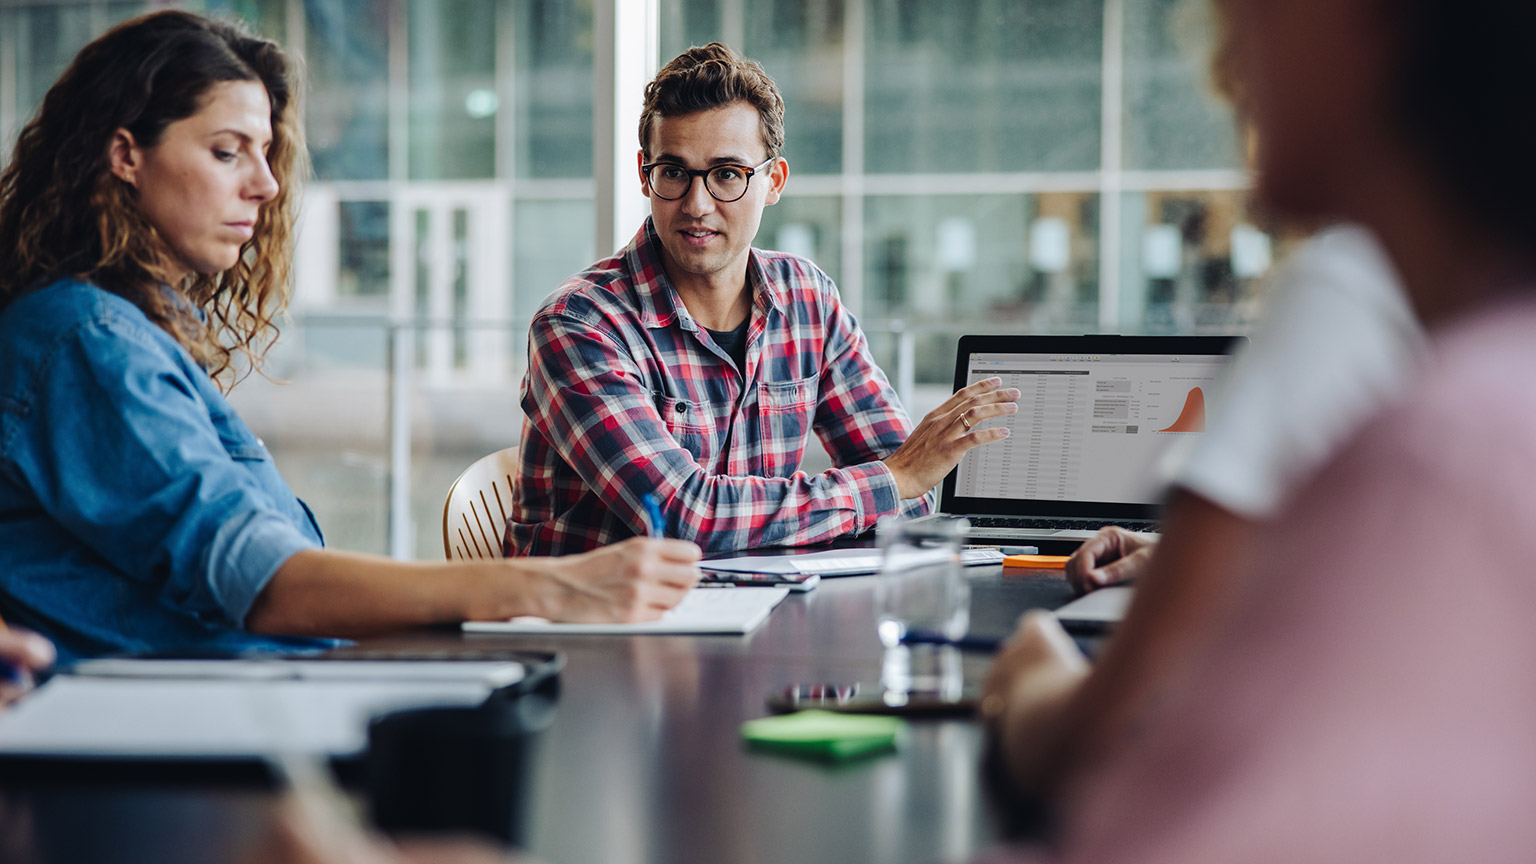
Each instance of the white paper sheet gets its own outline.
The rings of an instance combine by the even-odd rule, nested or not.
[[[482,682],[136,679],[61,675],[0,714],[0,754],[112,757],[266,758],[284,748],[305,755],[348,755],[365,749],[367,723],[374,715],[401,708],[477,704],[488,696],[493,686]],[[272,728],[272,716],[284,717],[283,729]],[[271,711],[255,710],[258,699]]]
[[[518,618],[503,622],[466,622],[463,626],[464,632],[509,634],[636,635],[689,634],[746,634],[757,628],[790,590],[785,587],[735,587],[731,588],[695,588],[674,608],[655,621],[629,624],[599,624],[557,623],[537,618]]]

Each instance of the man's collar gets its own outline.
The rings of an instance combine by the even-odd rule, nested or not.
[[[659,240],[649,216],[621,255],[634,279],[633,285],[641,324],[648,329],[668,326],[681,315],[686,329],[693,329],[691,317],[687,315],[665,271]]]
[[[754,247],[749,250],[747,273],[747,284],[752,287],[754,307],[765,315],[772,310],[783,312],[787,300],[782,295],[782,285],[769,277],[760,252]]]
[[[659,238],[651,218],[647,217],[641,228],[621,255],[633,275],[639,315],[642,326],[651,329],[668,326],[676,321],[683,330],[696,332],[699,327],[687,310],[666,272]],[[746,282],[752,292],[754,308],[766,314],[775,309],[782,311],[785,303],[777,284],[768,277],[758,250],[751,247],[748,256]]]

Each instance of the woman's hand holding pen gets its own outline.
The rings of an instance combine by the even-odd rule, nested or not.
[[[702,553],[696,544],[683,540],[642,538],[638,537],[585,553],[540,561],[550,578],[548,582],[555,614],[544,616],[570,622],[633,622],[654,620],[673,607],[696,585],[701,575],[697,565]]]

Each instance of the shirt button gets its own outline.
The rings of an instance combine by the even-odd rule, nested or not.
[[[676,406],[676,413],[686,413],[688,406],[684,403],[678,403]]]

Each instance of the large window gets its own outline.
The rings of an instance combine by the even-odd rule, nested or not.
[[[786,95],[791,184],[784,199],[766,212],[757,245],[808,255],[837,281],[888,371],[918,413],[946,393],[956,337],[964,332],[1228,332],[1246,329],[1274,249],[1246,208],[1246,181],[1230,116],[1206,85],[1206,0],[659,0],[659,56],[663,61],[690,45],[720,39],[762,62]],[[599,184],[594,178],[595,117],[604,111],[595,55],[604,0],[208,0],[179,6],[244,18],[306,60],[307,133],[314,166],[298,253],[295,307],[269,371],[284,384],[249,380],[233,396],[340,547],[437,558],[440,508],[449,480],[475,457],[519,440],[518,392],[528,317],[563,278],[609,250],[596,248]],[[7,145],[75,51],[115,22],[167,2],[21,2],[0,4],[0,137]],[[633,128],[615,133],[620,153],[636,146]]]
[[[936,4],[916,0],[687,0],[664,5],[662,55],[720,38],[762,61],[786,94],[789,133],[786,154],[795,170],[785,203],[803,195],[816,203],[765,221],[776,232],[761,242],[809,242],[867,323],[920,333],[915,372],[918,382],[947,383],[954,332],[981,330],[1175,332],[1243,329],[1251,318],[1254,265],[1268,262],[1268,236],[1254,227],[1243,208],[1244,179],[1229,111],[1208,92],[1205,69],[1209,35],[1205,0],[977,0]]]

